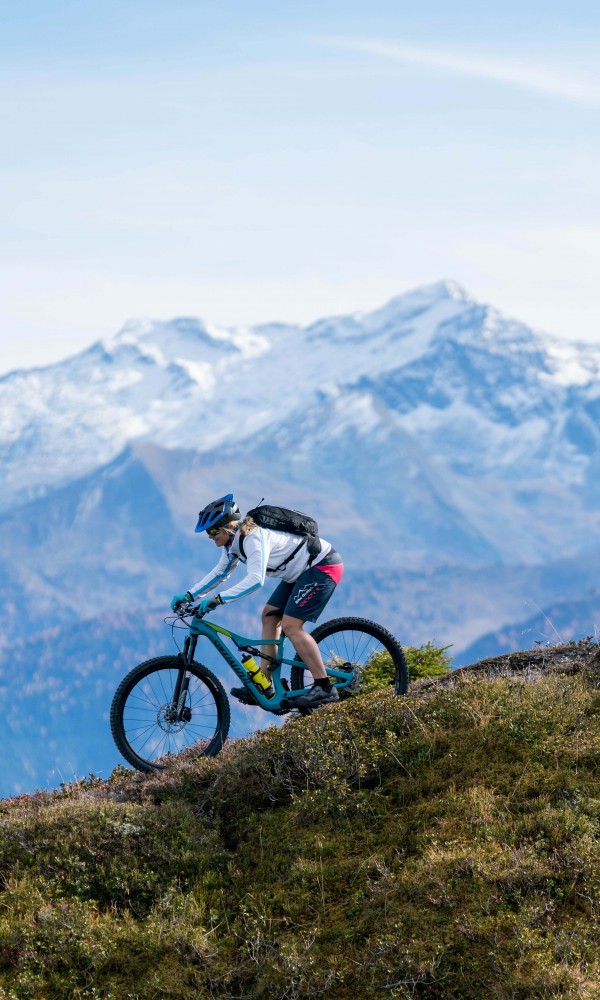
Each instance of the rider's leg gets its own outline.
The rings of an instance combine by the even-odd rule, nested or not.
[[[281,632],[281,621],[283,614],[282,609],[268,603],[264,608],[262,614],[262,639],[279,639]],[[243,687],[233,687],[230,693],[244,704],[256,704],[252,692]],[[258,658],[262,672],[271,680],[271,671],[266,661]],[[276,646],[266,645],[259,648],[268,655],[276,656]]]
[[[264,608],[262,614],[262,638],[266,639],[279,640],[281,633],[283,611],[271,604],[267,604]],[[268,656],[276,657],[276,645],[261,646],[261,650]],[[270,679],[271,673],[266,661],[261,660],[261,669]]]
[[[316,622],[334,592],[343,572],[343,565],[338,552],[331,552],[323,561],[324,565],[306,569],[296,581],[285,605],[282,623],[284,631],[292,643],[297,653],[313,677],[315,683],[306,694],[293,697],[294,707],[311,708],[339,700],[339,694],[327,674],[318,645],[310,633],[304,632],[303,628],[306,621]]]
[[[303,631],[304,620],[287,615],[283,617],[282,623],[285,634],[291,641],[297,654],[309,670],[315,680],[325,680],[328,676],[317,644],[310,634]]]

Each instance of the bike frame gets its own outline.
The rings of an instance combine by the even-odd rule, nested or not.
[[[305,665],[295,656],[292,660],[283,656],[283,648],[286,638],[283,632],[279,639],[254,639],[240,635],[223,627],[195,617],[190,626],[190,632],[184,643],[183,662],[193,662],[198,638],[203,637],[208,639],[256,700],[257,704],[266,711],[276,712],[284,708],[283,702],[288,701],[286,708],[293,707],[293,696],[307,693],[311,688],[298,689],[291,692],[284,686],[281,676],[281,666]],[[267,698],[259,688],[253,684],[241,662],[221,639],[221,635],[230,639],[240,652],[247,652],[266,659],[257,647],[267,645],[276,647],[276,657],[270,660],[268,667],[275,693],[272,698]],[[335,682],[338,689],[348,686],[353,680],[353,674],[341,669],[326,667],[327,675]],[[173,705],[183,705],[187,688],[186,679],[182,673],[174,692]]]

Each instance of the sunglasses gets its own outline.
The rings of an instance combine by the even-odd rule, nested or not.
[[[212,538],[216,537],[221,531],[223,529],[220,527],[213,527],[206,530],[207,535]]]

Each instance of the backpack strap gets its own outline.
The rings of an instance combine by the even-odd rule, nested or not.
[[[306,542],[309,556],[308,566],[311,566],[314,560],[320,551],[320,539],[316,536],[304,535],[301,539],[299,543],[288,557],[280,564],[274,568],[273,572],[278,572],[285,568],[294,558]],[[244,535],[239,534],[239,539],[238,546],[242,560],[246,561],[244,546]]]
[[[277,572],[285,568],[289,562],[291,562],[296,555],[300,550],[306,540],[307,539],[303,537],[299,544],[287,558],[279,565],[272,571]]]
[[[320,540],[318,536],[312,535],[304,535],[298,545],[288,557],[277,567],[275,571],[279,571],[285,567],[296,555],[300,550],[306,541],[309,558],[308,563],[309,568],[321,550]]]

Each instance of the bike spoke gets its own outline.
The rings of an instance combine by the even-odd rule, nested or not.
[[[126,738],[135,753],[142,758],[156,761],[202,742],[208,745],[219,728],[219,713],[212,693],[201,679],[191,672],[189,676],[184,711],[189,712],[190,719],[171,719],[170,713],[174,713],[173,699],[180,669],[170,667],[150,672],[133,686],[127,697],[122,714],[122,724]]]
[[[393,668],[392,672],[396,693],[405,693],[408,679],[405,659],[402,648],[395,638],[384,628],[375,623],[359,619],[348,618],[335,620],[322,626],[317,626],[313,633],[326,668],[332,671],[350,672],[346,664],[351,665],[352,674],[347,681],[341,676],[331,676],[332,681],[338,688],[341,696],[345,688],[349,695],[360,681],[360,674],[375,658],[385,654],[390,657]],[[293,686],[295,690],[309,686],[313,683],[309,670],[302,665],[292,667]]]

